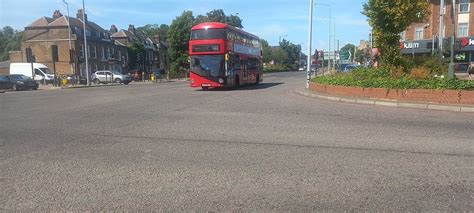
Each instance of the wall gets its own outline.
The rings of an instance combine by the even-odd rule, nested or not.
[[[420,89],[395,89],[373,88],[349,87],[343,86],[323,85],[314,83],[310,83],[310,90],[317,92],[333,95],[353,96],[378,99],[388,99],[406,101],[425,102],[445,104],[474,104],[474,91],[452,90],[442,90]]]

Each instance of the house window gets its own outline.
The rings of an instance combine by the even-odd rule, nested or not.
[[[108,46],[106,49],[105,55],[105,59],[109,59],[110,57],[110,49]]]
[[[468,35],[468,23],[459,23],[458,26],[458,37],[467,37]]]
[[[84,47],[81,43],[80,48],[80,54],[81,58],[84,58]]]
[[[422,40],[423,38],[423,27],[417,27],[415,31],[415,40]]]
[[[470,0],[459,0],[459,13],[468,13],[470,10]]]
[[[112,57],[115,56],[115,49],[113,46],[111,49],[111,55]]]
[[[105,52],[104,47],[101,47],[101,53],[100,57],[101,59],[105,59]]]
[[[118,60],[121,61],[122,61],[122,53],[120,49],[118,52]]]
[[[97,47],[95,46],[92,47],[91,56],[93,58],[97,58]]]
[[[401,41],[405,41],[406,39],[406,35],[405,31],[403,32],[401,32],[400,35],[400,39]]]

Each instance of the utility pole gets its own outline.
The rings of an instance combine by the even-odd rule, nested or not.
[[[88,55],[87,41],[86,24],[86,15],[85,4],[84,0],[83,1],[83,12],[82,16],[84,36],[84,49],[85,65],[87,84],[89,86],[91,86],[91,81],[90,77],[91,77],[89,72]]]
[[[334,28],[333,26],[334,31],[333,38],[333,47],[334,55],[333,53],[334,68],[336,68],[336,63],[337,65],[336,60],[337,60],[336,55],[336,50],[337,52],[336,45],[336,22],[335,18],[333,24]]]
[[[329,53],[328,58],[328,72],[330,72],[331,66],[331,6],[329,6],[329,44],[328,55]]]
[[[451,10],[450,14],[451,22],[451,28],[450,49],[451,47],[450,61],[448,71],[448,79],[454,79],[455,75],[454,77],[454,52],[455,34],[454,30],[455,24],[455,19],[454,21],[455,14],[454,16],[455,10],[455,4],[454,6],[455,0],[451,0]]]
[[[313,0],[309,0],[309,18],[308,37],[308,49],[307,68],[307,75],[306,88],[309,89],[309,85],[311,77],[312,53],[312,31],[313,13]]]
[[[67,13],[68,19],[67,17],[68,26],[68,30],[69,46],[69,54],[73,53],[72,52],[72,49],[71,34],[70,20],[69,5],[66,1],[67,0],[63,0],[63,3],[65,3],[67,8]],[[71,68],[71,74],[74,74],[73,64],[71,60],[70,66]],[[72,58],[71,56],[70,58]]]
[[[439,29],[438,52],[438,56],[440,60],[443,58],[443,46],[445,33],[444,30],[445,26],[444,25],[444,19],[446,10],[445,9],[445,0],[440,0],[440,18]]]

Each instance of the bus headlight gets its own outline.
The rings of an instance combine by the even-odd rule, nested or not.
[[[223,78],[219,78],[219,83],[222,84],[225,82]]]

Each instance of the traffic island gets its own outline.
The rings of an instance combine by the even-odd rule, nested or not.
[[[389,107],[434,110],[461,112],[469,112],[474,113],[474,91],[454,90],[415,89],[395,89],[373,88],[369,88],[345,86],[325,85],[312,82],[308,91],[307,89],[294,91],[298,94],[309,97],[341,102]]]

